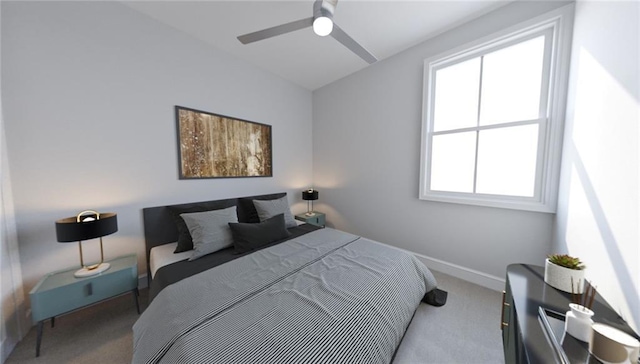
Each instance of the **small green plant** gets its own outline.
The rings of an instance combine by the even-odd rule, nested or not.
[[[581,262],[579,258],[574,257],[564,254],[565,255],[557,254],[548,255],[550,262],[560,266],[575,270],[581,270],[585,268],[585,265]]]

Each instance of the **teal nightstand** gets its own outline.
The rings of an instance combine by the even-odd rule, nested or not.
[[[74,273],[78,268],[51,273],[43,277],[30,292],[30,296],[33,324],[37,323],[36,357],[39,356],[44,320],[51,318],[52,328],[55,322],[55,317],[100,301],[111,298],[125,293],[132,292],[138,314],[140,312],[138,298],[137,255],[130,255],[108,261],[111,265],[108,270],[97,275],[83,278],[74,278]]]
[[[320,212],[314,211],[313,210],[313,215],[308,215],[305,213],[300,213],[302,214],[295,215],[295,219],[310,224],[318,226],[325,227],[326,222],[325,219],[325,214]]]

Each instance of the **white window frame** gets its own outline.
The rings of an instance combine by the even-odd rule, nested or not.
[[[425,60],[424,67],[422,137],[419,198],[425,200],[554,213],[556,211],[566,100],[571,36],[574,8],[571,4],[466,45]],[[435,72],[439,69],[507,47],[544,34],[549,36],[550,55],[543,64],[543,83],[541,91],[541,119],[515,122],[509,125],[539,124],[539,130],[536,178],[533,197],[524,197],[471,193],[452,192],[431,190],[431,155],[432,139],[434,135],[445,134],[450,131],[433,132],[433,103],[435,96]],[[494,124],[470,129],[481,130],[495,128]],[[550,75],[547,82],[544,76],[547,71]],[[504,127],[503,123],[497,127]]]

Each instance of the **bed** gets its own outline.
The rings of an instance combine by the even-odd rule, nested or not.
[[[383,244],[337,230],[303,224],[288,227],[288,236],[239,254],[232,248],[226,248],[191,261],[184,255],[161,267],[161,259],[154,257],[153,272],[149,269],[151,302],[134,326],[134,363],[388,363],[392,360],[417,307],[426,294],[436,288],[436,281],[430,271],[412,255]],[[238,225],[263,224],[257,215],[253,200],[269,202],[278,199],[286,199],[286,193],[272,194],[149,208],[143,210],[147,263],[159,248],[164,248],[166,257],[179,237],[175,211],[218,210],[236,207]]]

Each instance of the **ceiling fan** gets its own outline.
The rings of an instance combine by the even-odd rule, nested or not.
[[[333,14],[337,5],[338,0],[315,0],[313,7],[313,16],[308,18],[298,20],[243,35],[237,37],[241,43],[246,44],[262,40],[306,28],[312,26],[315,33],[320,36],[325,36],[330,35],[361,58],[370,64],[375,63],[378,59],[358,43],[341,29],[338,25],[333,22]]]

